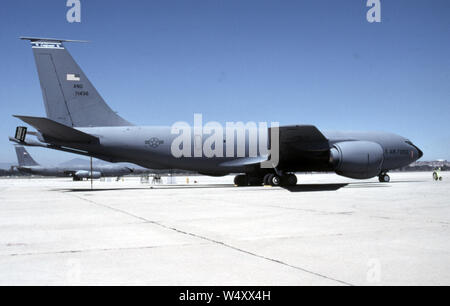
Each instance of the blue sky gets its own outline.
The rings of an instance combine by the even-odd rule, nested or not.
[[[320,1],[210,0],[115,1],[82,0],[82,23],[67,23],[65,0],[2,0],[0,12],[1,63],[0,84],[0,162],[15,162],[14,151],[7,138],[20,123],[11,114],[45,115],[43,103],[32,52],[27,42],[17,40],[21,35],[90,40],[90,44],[71,44],[65,45],[111,107],[132,123],[146,125],[170,125],[176,121],[192,122],[194,112],[203,113],[205,121],[278,121],[282,124],[313,124],[324,130],[372,130],[391,131],[410,138],[425,151],[424,159],[450,158],[450,1],[382,0],[382,23],[367,23],[365,0]],[[36,159],[45,163],[64,161],[73,157],[68,154],[35,148],[30,148]]]

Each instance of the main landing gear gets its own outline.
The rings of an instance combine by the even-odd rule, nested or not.
[[[279,176],[281,175],[273,174],[266,174],[264,177],[264,185],[275,186],[295,186],[297,183],[297,178],[295,174],[286,174]]]
[[[379,182],[386,183],[390,182],[390,176],[386,173],[381,173],[379,176]]]
[[[286,174],[282,175],[272,174],[267,174],[263,177],[258,177],[247,175],[237,175],[234,180],[235,186],[259,186],[263,185],[278,186],[295,186],[297,183],[297,178],[295,174]]]

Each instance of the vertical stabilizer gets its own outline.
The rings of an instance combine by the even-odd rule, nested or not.
[[[30,40],[35,59],[47,115],[48,118],[65,125],[75,127],[124,126],[130,126],[131,124],[119,116],[108,106],[65,47],[62,42],[78,42],[76,41],[45,38],[36,38],[22,37],[21,39]]]
[[[39,165],[31,156],[23,146],[15,146],[16,156],[17,154],[18,163],[20,167],[33,166],[37,166]]]

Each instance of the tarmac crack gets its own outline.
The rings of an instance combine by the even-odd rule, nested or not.
[[[369,217],[371,218],[380,219],[392,221],[403,221],[401,222],[415,221],[415,219],[413,218],[406,218],[392,217],[376,215],[373,215]],[[443,221],[427,220],[423,220],[425,223],[430,224],[431,224],[450,225],[450,222]]]
[[[130,216],[150,224],[185,235],[206,241],[241,253],[278,264],[321,278],[336,282],[343,285],[350,286],[354,286],[353,284],[316,272],[297,266],[287,263],[277,259],[272,258],[262,255],[237,247],[231,245],[224,242],[220,241],[204,236],[195,233],[189,232],[155,221],[136,215],[127,211],[96,202],[92,200],[81,197],[76,195],[71,195],[77,198],[92,204],[98,206],[117,212]]]
[[[96,249],[74,250],[69,250],[49,252],[22,253],[6,254],[0,255],[0,257],[5,256],[15,257],[28,256],[46,255],[69,254],[77,254],[81,253],[100,252],[118,251],[127,250],[138,250],[155,249],[167,247],[171,247],[174,245],[162,245],[158,246],[144,246],[140,247],[118,248],[102,248]],[[176,246],[182,246],[182,247],[195,245],[193,244],[182,244]]]
[[[346,215],[350,216],[354,214],[356,212],[352,211],[342,211],[340,212],[324,211],[312,209],[307,209],[292,207],[286,207],[282,206],[270,205],[271,206],[266,206],[268,207],[277,208],[286,210],[305,211],[303,212],[315,213],[321,215]]]

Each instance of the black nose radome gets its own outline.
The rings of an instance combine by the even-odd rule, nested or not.
[[[407,140],[406,143],[411,146],[415,148],[417,152],[418,157],[416,158],[419,159],[423,156],[423,154],[422,150],[421,150],[415,145],[411,142],[412,141]]]
[[[418,159],[422,158],[423,154],[423,153],[417,146],[416,148],[418,152]]]

